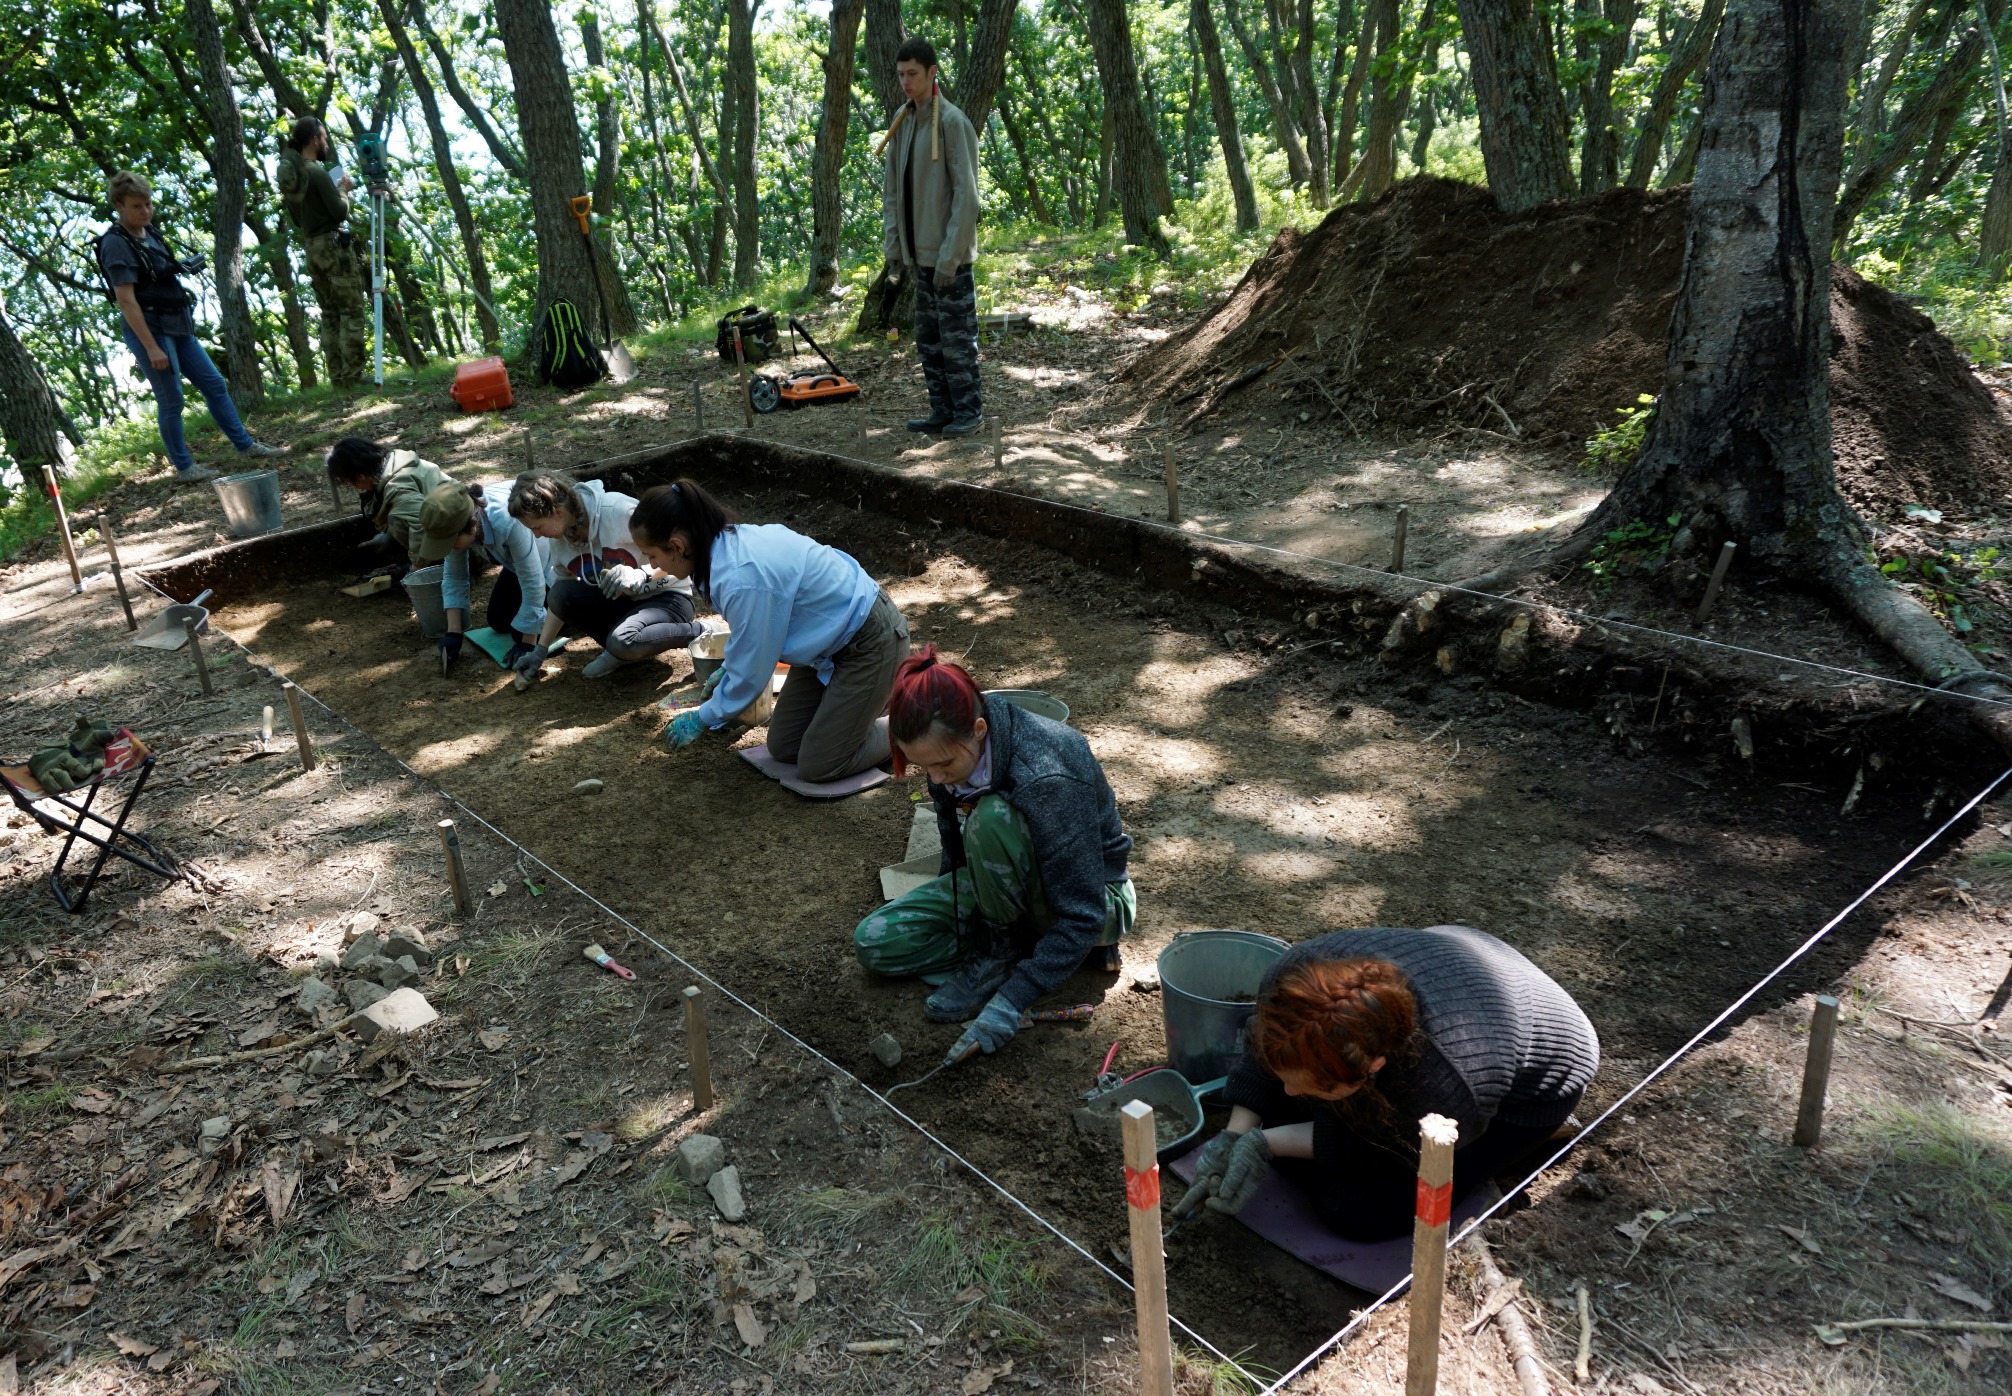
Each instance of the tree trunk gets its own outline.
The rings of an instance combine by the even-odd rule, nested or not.
[[[1355,137],[1359,122],[1360,103],[1374,49],[1369,14],[1366,10],[1355,32],[1354,51],[1349,65],[1335,126],[1333,178],[1338,185],[1345,185],[1356,164]],[[1343,48],[1337,39],[1337,64]]]
[[[1651,184],[1685,82],[1701,67],[1711,50],[1725,7],[1725,0],[1705,0],[1698,15],[1666,63],[1641,120],[1626,182],[1627,187],[1646,190]]]
[[[1041,190],[1034,163],[1030,156],[1019,124],[1014,117],[1012,105],[1002,89],[998,102],[998,112],[1020,169],[1029,200],[1029,213],[1036,223],[1046,226],[1055,226],[1055,222]]]
[[[1437,114],[1434,92],[1441,38],[1441,32],[1435,16],[1433,22],[1429,24],[1421,67],[1425,80],[1418,90],[1415,119],[1416,134],[1410,156],[1413,167],[1422,172],[1426,167],[1427,155],[1435,129]]]
[[[1123,217],[1127,241],[1164,255],[1170,250],[1158,223],[1161,216],[1171,211],[1170,203],[1163,204],[1168,185],[1165,157],[1156,132],[1143,103],[1124,0],[1086,0],[1087,21],[1106,110],[1112,125],[1112,180]]]
[[[1468,52],[1480,124],[1481,146],[1490,189],[1501,209],[1515,212],[1570,195],[1574,189],[1569,160],[1569,128],[1553,56],[1536,0],[1459,0],[1459,13]]]
[[[1926,87],[1915,91],[1904,103],[1888,138],[1853,175],[1839,197],[1835,225],[1835,240],[1841,248],[1847,241],[1856,218],[1885,187],[1932,131],[1946,106],[1963,102],[1984,51],[1980,34],[1974,27],[1966,32]]]
[[[25,483],[35,486],[41,465],[54,465],[59,475],[68,473],[71,457],[70,446],[63,433],[63,413],[37,361],[15,333],[8,318],[4,301],[0,301],[0,435],[22,474]]]
[[[501,333],[494,309],[494,293],[480,234],[453,156],[452,146],[442,121],[434,88],[420,61],[398,10],[398,0],[378,0],[379,9],[413,86],[426,125],[441,187],[458,230],[476,300],[475,310],[483,351],[492,354],[500,352]]]
[[[424,8],[424,0],[410,0],[410,16],[436,62],[449,95],[481,137],[496,160],[510,175],[521,182],[529,180],[526,157],[508,142],[495,127],[486,111],[476,102],[460,80],[452,57],[432,27]],[[499,15],[499,33],[503,25]]]
[[[907,37],[903,26],[900,0],[866,0],[864,45],[868,70],[868,85],[881,104],[880,120],[883,128],[904,101],[895,71],[895,54]]]
[[[984,0],[973,32],[968,57],[950,90],[953,103],[962,111],[981,135],[985,130],[1003,80],[1017,0]]]
[[[290,353],[293,360],[298,385],[302,390],[314,388],[318,382],[312,341],[304,311],[297,292],[285,232],[270,229],[256,209],[247,209],[246,226],[253,232],[281,300]]]
[[[574,111],[568,74],[549,8],[540,0],[496,0],[495,13],[511,72],[531,205],[537,264],[537,295],[525,354],[534,365],[540,361],[545,314],[555,300],[563,296],[584,310],[597,304],[594,266],[569,201],[585,193],[580,134]]]
[[[1259,227],[1259,212],[1244,152],[1237,117],[1234,92],[1231,87],[1211,7],[1213,0],[1191,0],[1191,21],[1208,82],[1213,117],[1235,203],[1237,232],[1252,233]]]
[[[734,179],[734,262],[733,283],[737,290],[752,287],[760,275],[760,229],[755,137],[759,126],[760,102],[753,41],[753,17],[762,0],[728,0],[728,83],[734,91],[732,132]]]
[[[807,297],[827,294],[838,280],[843,222],[842,187],[844,157],[852,105],[851,90],[864,0],[832,0],[830,15],[830,46],[823,59],[824,87],[822,108],[817,126],[812,167],[812,233],[805,290]]]
[[[2008,110],[2008,104],[2003,57],[1993,33],[1987,28],[1984,34],[1991,66],[1996,124],[1995,161],[1978,233],[1978,265],[1985,270],[1988,284],[1995,286],[2005,273],[2008,256],[2012,256],[2012,110]]]
[[[1268,59],[1256,43],[1241,14],[1242,0],[1225,0],[1224,13],[1253,73],[1257,78],[1273,118],[1273,128],[1287,159],[1289,180],[1294,188],[1308,187],[1312,177],[1309,161],[1292,113],[1285,99]]]
[[[1317,37],[1313,0],[1298,0],[1294,26],[1295,40],[1287,67],[1293,77],[1300,125],[1304,132],[1309,171],[1309,192],[1315,208],[1326,208],[1330,202],[1332,161],[1330,151],[1330,138],[1320,94],[1313,77],[1313,54]]]
[[[605,219],[614,217],[620,176],[621,130],[613,75],[606,70],[606,58],[597,17],[592,9],[583,7],[578,16],[584,56],[594,75],[593,80],[600,90],[595,102],[596,158],[592,190],[592,211]]]
[[[1343,198],[1374,199],[1395,181],[1397,125],[1408,97],[1397,69],[1400,17],[1399,0],[1372,0],[1365,12],[1361,39],[1367,52],[1373,35],[1376,55],[1370,77],[1371,95],[1369,119],[1362,158],[1348,174],[1342,190]]]
[[[1624,58],[1628,38],[1639,9],[1638,0],[1605,0],[1603,16],[1597,0],[1579,0],[1581,11],[1602,17],[1605,27],[1594,46],[1595,61],[1582,80],[1581,101],[1583,128],[1580,167],[1580,193],[1589,195],[1613,187],[1619,179],[1619,136],[1613,124],[1612,81]]]
[[[196,51],[207,120],[214,137],[213,240],[212,281],[220,306],[221,336],[229,361],[227,377],[234,404],[243,411],[259,405],[264,399],[263,377],[259,366],[257,338],[245,292],[242,241],[248,174],[239,109],[225,62],[223,38],[211,0],[187,0],[184,12],[190,38]]]

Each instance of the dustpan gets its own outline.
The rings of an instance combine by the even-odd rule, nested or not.
[[[166,651],[178,650],[187,643],[185,621],[195,620],[197,633],[207,633],[210,612],[202,604],[212,593],[211,589],[206,589],[190,603],[171,604],[161,614],[132,636],[131,644]]]

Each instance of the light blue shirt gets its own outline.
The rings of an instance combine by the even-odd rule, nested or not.
[[[475,507],[478,536],[469,549],[450,551],[443,561],[442,602],[445,609],[470,609],[470,552],[479,547],[490,560],[515,574],[522,593],[521,605],[512,622],[514,632],[536,636],[544,623],[549,544],[533,535],[525,525],[509,515],[504,501],[487,498]]]
[[[720,728],[750,705],[771,680],[778,661],[814,667],[822,683],[831,681],[834,654],[851,641],[878,598],[879,586],[851,556],[778,524],[733,526],[721,533],[712,545],[709,599],[732,628],[724,649],[720,682],[698,712],[708,727]]]

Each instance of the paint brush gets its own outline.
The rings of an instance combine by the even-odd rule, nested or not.
[[[626,980],[636,980],[635,973],[617,962],[599,944],[591,944],[583,949],[583,957]]]

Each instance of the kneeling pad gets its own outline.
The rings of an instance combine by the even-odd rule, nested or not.
[[[835,799],[860,793],[886,783],[891,777],[890,773],[877,767],[830,782],[815,783],[799,779],[797,765],[772,758],[765,744],[740,751],[741,757],[758,770],[799,795],[814,799]]]

